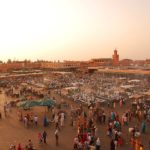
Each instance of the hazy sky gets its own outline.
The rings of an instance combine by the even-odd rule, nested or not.
[[[150,0],[0,0],[0,60],[7,60],[8,58],[21,60],[26,58],[36,60],[36,59],[57,60],[89,60],[90,58],[105,57],[111,57],[113,52],[114,48],[118,48],[121,58],[143,59],[150,58]]]

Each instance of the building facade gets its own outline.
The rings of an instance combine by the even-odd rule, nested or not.
[[[91,59],[89,63],[89,67],[93,67],[106,66],[111,66],[112,64],[112,59],[110,58],[94,58],[96,59]]]
[[[121,60],[120,61],[120,66],[131,66],[133,64],[133,60],[129,59],[123,59]]]

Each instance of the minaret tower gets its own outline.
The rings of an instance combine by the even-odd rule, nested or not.
[[[113,65],[116,66],[120,65],[119,64],[119,56],[117,52],[117,48],[116,50],[115,48],[114,53],[112,57],[113,61]]]

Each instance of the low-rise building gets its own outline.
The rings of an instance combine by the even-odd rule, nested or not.
[[[89,67],[93,67],[106,66],[111,66],[112,64],[112,59],[110,58],[94,58],[96,59],[91,59],[89,63]]]
[[[120,66],[131,66],[133,64],[133,60],[129,59],[122,59],[124,60],[120,60],[119,64],[120,62]]]

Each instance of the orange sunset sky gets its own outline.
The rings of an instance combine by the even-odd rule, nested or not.
[[[111,57],[114,49],[117,48],[121,58],[143,59],[150,58],[150,0],[0,0],[0,60],[7,60],[8,58],[22,60],[26,58],[34,60],[38,59],[55,60],[89,60],[90,58],[105,57]]]

